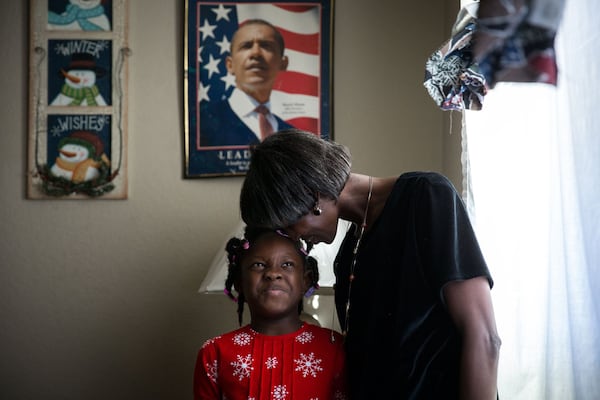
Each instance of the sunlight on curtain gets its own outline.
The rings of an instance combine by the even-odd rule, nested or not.
[[[500,84],[487,94],[481,111],[465,111],[464,148],[469,167],[465,178],[467,199],[479,240],[495,280],[495,286],[492,292],[499,331],[503,341],[499,371],[499,398],[513,400],[600,399],[600,200],[600,111],[597,100],[600,93],[600,26],[595,19],[600,13],[600,3],[596,0],[567,1],[556,45],[559,67],[559,84],[557,88],[541,84]]]

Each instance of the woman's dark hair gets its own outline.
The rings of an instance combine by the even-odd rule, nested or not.
[[[260,237],[268,233],[274,233],[274,231],[269,229],[257,228],[251,229],[247,227],[243,238],[231,237],[225,247],[228,258],[228,274],[225,283],[225,293],[238,304],[237,312],[240,327],[242,324],[245,299],[243,293],[239,292],[237,298],[233,293],[235,283],[241,279],[241,263],[246,251],[249,250]],[[313,257],[307,255],[300,241],[295,241],[284,234],[278,232],[275,233],[287,238],[295,245],[305,262],[304,267],[310,278],[310,286],[316,290],[318,287],[319,273],[317,260]],[[303,303],[301,300],[298,305],[298,313],[300,314],[303,309]]]
[[[248,226],[257,226],[273,229],[285,228],[293,224],[312,209],[316,203],[318,196],[336,200],[349,178],[351,167],[350,151],[340,144],[322,139],[312,133],[295,129],[279,131],[252,148],[250,165],[243,184],[240,197],[241,217]]]

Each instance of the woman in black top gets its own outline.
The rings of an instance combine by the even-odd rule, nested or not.
[[[339,218],[353,223],[340,249],[334,266],[336,276],[335,297],[338,316],[346,341],[351,399],[393,398],[398,399],[497,399],[497,370],[500,342],[496,327],[490,291],[493,283],[461,199],[448,179],[436,173],[409,172],[396,177],[377,178],[351,172],[350,153],[344,146],[297,129],[277,133],[252,149],[251,163],[242,188],[240,202],[242,218],[247,225],[286,230],[288,234],[314,244],[319,242],[332,243]]]

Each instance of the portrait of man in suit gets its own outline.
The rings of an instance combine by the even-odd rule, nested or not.
[[[230,47],[230,53],[225,60],[227,72],[235,78],[235,88],[228,98],[217,101],[203,102],[200,107],[200,146],[224,146],[247,145],[257,143],[272,133],[292,126],[271,112],[270,96],[278,74],[287,69],[289,60],[284,54],[285,44],[281,33],[270,23],[261,19],[249,19],[233,35]]]
[[[186,0],[189,4],[186,26],[184,67],[185,103],[184,145],[185,157],[185,178],[245,175],[249,167],[252,147],[268,136],[284,129],[297,128],[311,132],[325,139],[332,138],[331,13],[333,0],[323,0],[302,4],[294,0],[282,0],[278,2],[223,2],[208,0]]]

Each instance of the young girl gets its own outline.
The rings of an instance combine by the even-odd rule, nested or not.
[[[300,318],[303,296],[317,287],[318,273],[316,260],[309,256],[299,241],[294,241],[283,233],[270,230],[247,230],[244,239],[231,238],[226,247],[229,263],[229,272],[226,282],[226,293],[238,302],[238,311],[240,326],[245,302],[250,310],[250,324],[207,341],[199,351],[194,376],[194,395],[196,400],[217,399],[239,400],[258,399],[321,399],[346,399],[343,340],[340,334],[331,330],[302,322]],[[237,299],[232,292],[232,286],[238,294]]]

